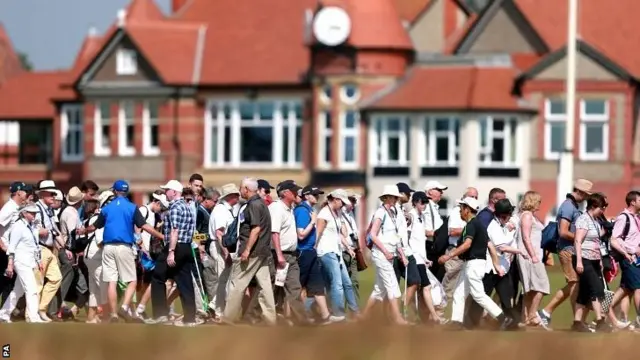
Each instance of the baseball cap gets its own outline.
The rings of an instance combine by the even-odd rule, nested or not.
[[[267,181],[263,179],[257,179],[258,189],[274,189],[274,187],[270,185],[271,184]]]
[[[161,189],[168,190],[173,190],[177,192],[182,193],[184,187],[183,186],[179,181],[175,180],[169,180],[166,184],[160,187]]]
[[[119,192],[128,192],[129,190],[129,184],[124,180],[118,180],[116,181],[115,181],[112,187],[114,191]]]
[[[155,199],[159,201],[163,208],[168,209],[170,204],[169,203],[165,194],[161,194],[159,195],[154,193],[152,196]]]
[[[296,184],[295,181],[291,180],[286,180],[284,181],[279,183],[276,188],[278,192],[285,190],[290,190],[296,194],[301,188],[301,187]]]
[[[306,185],[302,190],[302,195],[320,195],[324,194],[324,190],[323,192],[320,188],[309,185]]]
[[[439,182],[440,181],[431,180],[430,182],[429,180],[425,186],[425,192],[430,190],[435,189],[443,191],[448,189],[449,188],[445,185]]]
[[[505,198],[498,201],[495,205],[495,214],[498,215],[502,215],[511,214],[515,208],[508,199]]]
[[[24,182],[12,182],[9,189],[12,194],[17,192],[18,191],[28,191],[27,186]]]
[[[398,187],[398,191],[401,193],[408,194],[414,193],[415,191],[416,190],[412,189],[411,188],[408,184],[403,182],[400,182],[395,185]]]
[[[480,209],[480,204],[478,200],[474,198],[469,197],[465,197],[465,198],[455,201],[460,205],[464,205],[470,208],[474,211],[476,212]]]

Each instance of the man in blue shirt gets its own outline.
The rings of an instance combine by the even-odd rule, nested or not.
[[[99,228],[104,228],[102,264],[103,268],[102,281],[109,283],[107,293],[111,316],[111,322],[118,322],[118,316],[122,317],[127,321],[140,321],[133,314],[130,308],[132,298],[136,291],[137,277],[134,252],[132,248],[136,243],[134,235],[134,225],[156,237],[163,238],[163,235],[148,224],[136,205],[130,202],[127,197],[129,186],[125,180],[117,180],[112,187],[115,197],[108,205],[102,208],[95,223],[86,228],[77,230],[78,235],[92,232]],[[121,307],[117,308],[117,287],[118,279],[127,285]],[[138,240],[138,247],[142,244],[142,240]]]
[[[492,188],[489,193],[488,202],[486,207],[479,212],[476,216],[482,225],[487,228],[493,219],[495,210],[495,204],[499,201],[506,198],[506,193],[503,189],[497,188]]]
[[[302,288],[306,290],[306,297],[314,299],[323,322],[329,322],[330,316],[324,291],[325,286],[315,248],[316,238],[316,213],[313,208],[318,202],[319,198],[324,192],[318,188],[309,185],[305,187],[300,191],[296,201],[298,202],[294,210],[294,216],[296,224],[296,229],[298,237],[298,244],[297,249],[299,253],[298,263],[300,268],[300,280]]]

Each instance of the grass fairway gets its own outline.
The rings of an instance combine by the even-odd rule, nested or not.
[[[558,359],[567,360],[588,358],[621,360],[635,358],[633,350],[640,338],[640,334],[625,332],[610,334],[577,334],[564,331],[547,332],[535,331],[512,333],[500,333],[484,331],[450,332],[420,326],[402,327],[382,325],[377,318],[361,323],[312,328],[287,328],[204,326],[193,328],[123,324],[90,325],[79,323],[64,323],[33,325],[22,323],[0,325],[0,337],[2,344],[11,344],[11,358],[31,360],[44,359],[85,359],[94,360],[123,358],[163,360],[201,359],[214,357],[229,360],[242,359],[269,360],[382,360],[434,358],[438,360],[455,359],[478,359],[515,358],[519,360]],[[558,330],[569,328],[571,321],[570,305],[566,302],[554,314],[553,326]],[[361,273],[361,296],[363,303],[371,292],[373,279],[373,268]],[[564,285],[564,279],[558,267],[549,268],[553,291]]]

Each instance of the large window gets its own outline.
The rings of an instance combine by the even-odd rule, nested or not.
[[[65,162],[77,162],[83,160],[84,149],[83,136],[84,116],[83,107],[80,103],[76,105],[63,105],[61,113],[61,159]]]
[[[319,141],[318,152],[319,159],[318,160],[318,165],[325,168],[330,167],[331,163],[332,155],[332,139],[333,135],[332,122],[332,115],[330,110],[327,110],[320,112],[319,117],[317,122],[318,126]]]
[[[132,49],[119,49],[116,54],[116,71],[118,75],[135,75],[137,72],[137,58],[136,51]]]
[[[301,161],[302,143],[301,145],[302,107],[300,101],[272,100],[260,100],[256,101],[241,100],[237,101],[212,101],[206,114],[205,145],[206,152],[205,157],[209,166],[222,166],[226,164],[234,166],[255,166],[268,165],[298,167]]]
[[[358,158],[359,153],[358,148],[359,128],[359,112],[354,110],[346,110],[341,113],[340,130],[341,145],[340,146],[340,168],[358,167],[359,163]]]
[[[566,116],[566,103],[564,99],[552,98],[545,101],[545,159],[552,160],[559,159],[559,156],[563,151],[565,147]]]
[[[379,167],[400,167],[409,166],[410,158],[410,119],[403,116],[389,116],[387,117],[379,117],[373,119],[372,124],[370,155],[370,162],[372,166]]]
[[[52,143],[51,139],[52,133],[52,127],[50,122],[25,121],[19,124],[19,164],[46,164],[52,161],[53,156],[52,151]]]
[[[609,135],[609,105],[607,101],[602,99],[584,99],[580,101],[580,158],[583,160],[608,160]]]
[[[160,154],[159,145],[159,119],[158,113],[159,103],[152,101],[145,102],[143,113],[143,154],[147,156],[154,156]]]
[[[110,140],[111,110],[111,104],[108,102],[100,102],[96,104],[95,113],[94,142],[94,154],[97,156],[107,156],[111,154]]]
[[[517,151],[516,147],[517,143],[517,120],[513,118],[486,117],[480,120],[480,141],[481,151],[479,160],[481,167],[496,167],[500,168],[509,167],[518,167]]]
[[[420,150],[421,158],[421,163],[423,166],[444,167],[457,167],[459,158],[458,152],[459,144],[459,123],[458,119],[449,117],[429,117],[423,122],[424,148]]]
[[[135,137],[135,124],[134,103],[131,101],[120,101],[119,116],[119,156],[130,156],[135,154],[135,147],[134,143]]]

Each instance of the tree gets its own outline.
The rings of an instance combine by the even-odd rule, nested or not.
[[[33,65],[29,58],[27,54],[23,52],[18,52],[18,56],[21,64],[24,69],[28,71],[32,71],[33,69]]]

